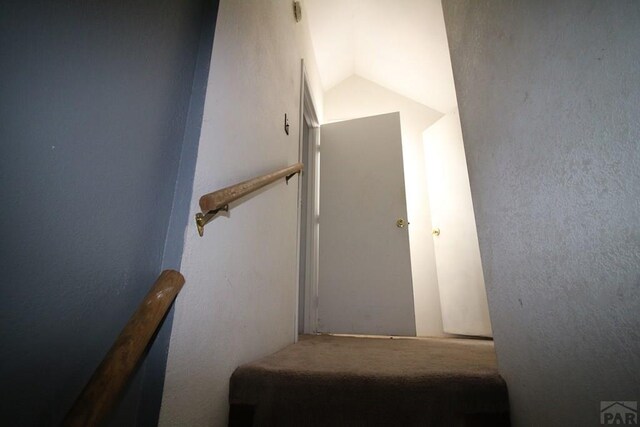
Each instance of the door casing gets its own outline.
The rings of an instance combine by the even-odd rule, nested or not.
[[[304,60],[301,59],[301,82],[299,128],[299,161],[304,164],[303,174],[307,176],[307,213],[306,218],[302,218],[302,211],[303,179],[298,179],[298,224],[297,247],[297,283],[295,298],[294,343],[298,340],[299,329],[306,334],[317,332],[318,246],[319,181],[319,158],[320,124],[308,81]],[[304,292],[303,310],[299,310],[301,288]],[[305,122],[309,127],[309,133],[305,141],[303,129]],[[308,158],[303,160],[304,144],[308,144]],[[305,245],[305,257],[301,260],[301,245]],[[306,238],[302,241],[302,227],[306,228]],[[304,266],[304,275],[301,280],[300,273]],[[303,318],[298,314],[302,311],[304,313]],[[302,323],[302,328],[298,327]]]

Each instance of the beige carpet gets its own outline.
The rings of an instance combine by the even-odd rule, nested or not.
[[[239,367],[232,376],[230,386],[230,426],[477,426],[508,426],[508,398],[506,384],[498,374],[492,341],[461,339],[415,339],[323,336],[303,336],[299,342],[263,359]]]

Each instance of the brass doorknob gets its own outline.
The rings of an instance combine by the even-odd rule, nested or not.
[[[409,225],[410,223],[401,218],[399,218],[396,222],[396,226],[399,228],[404,228],[404,227]]]
[[[437,236],[441,235],[440,234],[440,229],[438,228],[434,228],[432,231],[432,235]]]

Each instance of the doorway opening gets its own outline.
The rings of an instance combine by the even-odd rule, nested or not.
[[[464,150],[445,24],[440,0],[413,0],[408,7],[371,0],[346,0],[342,2],[306,0],[304,4],[323,93],[322,133],[342,127],[346,133],[324,141],[321,165],[315,164],[315,197],[319,207],[312,221],[315,242],[313,295],[307,287],[299,291],[306,304],[298,303],[301,309],[313,309],[314,325],[309,331],[325,333],[438,337],[456,335],[488,337],[492,334]],[[377,170],[400,170],[403,185],[396,188],[386,179],[379,179],[369,169],[376,158],[363,155],[371,150],[381,155],[389,144],[400,144],[400,164],[380,163]],[[399,117],[398,135],[379,141],[389,123],[372,133],[374,118],[394,113]],[[400,193],[406,194],[405,211],[397,209],[391,201]],[[364,203],[352,204],[352,198],[385,205],[386,209],[377,210]],[[401,234],[408,243],[408,251],[401,250],[394,240]],[[326,191],[341,191],[353,187],[352,195],[336,197]],[[362,143],[358,150],[341,149],[339,140],[346,144]],[[369,176],[364,185],[354,186],[351,177]],[[356,121],[371,120],[355,134]],[[300,311],[299,317],[308,320],[310,313]],[[409,316],[412,327],[401,326]],[[337,200],[335,209],[326,205]],[[346,152],[352,162],[344,162]],[[307,331],[304,324],[298,331]]]

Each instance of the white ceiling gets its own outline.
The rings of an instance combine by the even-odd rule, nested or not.
[[[439,0],[304,0],[303,19],[307,19],[321,79],[325,91],[354,74],[361,76],[393,91],[443,113],[448,113],[456,107],[456,99],[441,4]]]

